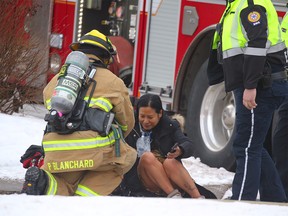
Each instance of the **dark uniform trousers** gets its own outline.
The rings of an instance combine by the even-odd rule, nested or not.
[[[278,110],[278,120],[275,129],[273,139],[273,144],[272,148],[273,158],[274,160],[285,190],[287,198],[288,196],[288,95],[285,100]]]
[[[233,184],[232,191],[233,195],[230,199],[237,200],[256,200],[258,192],[259,191],[261,201],[266,201],[283,202],[287,201],[283,186],[278,173],[271,157],[263,146],[264,141],[272,120],[274,111],[278,108],[285,99],[288,89],[287,81],[283,80],[279,81],[274,81],[271,88],[257,88],[257,94],[256,99],[257,107],[251,111],[243,106],[243,88],[238,88],[233,91],[236,104],[236,136],[233,144],[233,148],[236,159],[237,169]]]

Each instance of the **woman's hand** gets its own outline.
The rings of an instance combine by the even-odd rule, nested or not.
[[[178,147],[180,146],[178,146],[173,149],[176,150],[172,152],[168,152],[167,157],[169,159],[171,159],[179,157],[181,154],[182,156],[182,152],[181,148]]]

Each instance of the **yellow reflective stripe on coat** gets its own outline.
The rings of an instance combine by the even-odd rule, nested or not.
[[[85,139],[77,140],[59,140],[47,141],[43,141],[43,147],[45,152],[57,151],[66,150],[71,150],[90,149],[95,148],[108,146],[114,144],[115,142],[115,137],[113,131],[111,131],[108,136],[103,137],[99,136],[98,136],[94,138]]]
[[[110,112],[110,111],[113,107],[113,106],[109,100],[102,97],[98,97],[100,98],[91,98],[91,100],[89,106],[89,107],[96,106],[97,106],[102,110],[106,112]],[[84,100],[87,101],[89,97],[85,97]]]
[[[94,106],[98,106],[100,109],[106,112],[110,112],[113,107],[113,106],[108,99],[106,99],[102,97],[98,98],[91,98],[91,100],[89,106],[90,107]],[[50,110],[51,108],[51,98],[45,101],[45,105],[46,109]],[[83,99],[87,102],[89,98],[88,96]]]
[[[75,193],[76,194],[80,196],[101,196],[87,187],[83,186],[84,185],[79,184],[77,189]]]
[[[46,193],[46,195],[54,195],[56,194],[58,185],[57,182],[52,174],[44,170],[47,175],[49,179],[49,184],[48,189]]]
[[[121,129],[123,131],[127,131],[128,127],[127,125],[123,125],[117,124]]]
[[[119,128],[123,131],[127,131],[128,130],[128,126],[126,125],[122,125],[116,120],[114,120]]]
[[[45,101],[45,106],[47,110],[50,110],[51,108],[51,99],[49,99]]]

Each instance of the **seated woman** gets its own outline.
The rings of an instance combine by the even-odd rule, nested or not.
[[[214,194],[206,189],[195,183],[188,172],[182,164],[180,159],[192,156],[193,150],[193,146],[191,140],[183,134],[178,121],[172,119],[165,115],[160,97],[156,95],[146,94],[138,100],[135,118],[135,125],[133,130],[126,138],[126,142],[135,149],[137,149],[138,155],[137,161],[129,172],[125,174],[122,184],[114,194],[128,196],[164,196],[177,198],[181,198],[184,194],[188,194],[192,198],[216,198]]]

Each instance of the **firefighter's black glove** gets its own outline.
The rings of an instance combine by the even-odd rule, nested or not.
[[[21,157],[20,161],[23,165],[23,168],[28,168],[32,166],[42,167],[40,166],[42,166],[44,161],[43,162],[44,156],[44,151],[42,147],[42,146],[35,145],[31,145]]]

